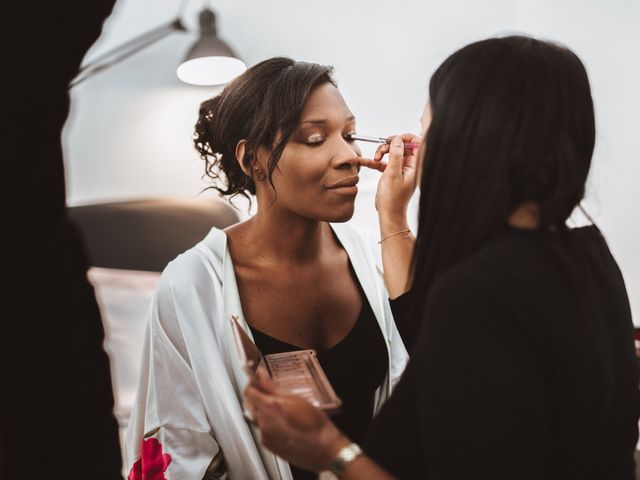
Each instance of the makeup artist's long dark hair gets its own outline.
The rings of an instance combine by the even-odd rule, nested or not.
[[[413,287],[420,302],[424,301],[432,284],[445,269],[476,252],[491,235],[506,225],[510,213],[523,202],[532,201],[540,207],[540,228],[561,232],[566,229],[566,220],[583,197],[595,141],[595,128],[593,106],[587,74],[583,65],[576,55],[564,47],[522,36],[487,39],[467,46],[446,59],[433,75],[429,86],[432,120],[426,141],[419,210],[418,242],[414,254]]]

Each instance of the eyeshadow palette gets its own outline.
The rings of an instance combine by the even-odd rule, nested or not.
[[[249,376],[253,376],[259,366],[263,365],[274,382],[281,388],[293,394],[300,395],[316,407],[331,412],[337,411],[341,405],[341,401],[335,393],[318,361],[316,351],[311,349],[265,355],[263,356],[251,339],[238,323],[237,317],[233,316],[231,321],[237,348],[240,354],[242,362]]]

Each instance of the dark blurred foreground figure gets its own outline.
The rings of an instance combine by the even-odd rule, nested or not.
[[[2,35],[3,81],[3,114],[2,171],[4,203],[2,246],[4,287],[2,321],[0,325],[2,381],[0,447],[0,479],[48,478],[83,479],[121,478],[121,462],[116,421],[112,414],[113,399],[108,359],[103,349],[103,327],[93,291],[86,278],[87,266],[80,237],[66,218],[61,131],[69,110],[68,84],[75,74],[86,51],[99,36],[102,24],[111,11],[113,1],[11,2],[4,6]]]
[[[452,54],[435,72],[429,86],[429,100],[422,121],[426,137],[418,155],[404,155],[400,137],[361,164],[382,170],[376,201],[380,222],[385,275],[398,328],[410,352],[410,361],[394,393],[374,421],[362,445],[365,455],[320,412],[295,396],[281,394],[267,378],[258,376],[246,393],[266,446],[291,462],[316,471],[332,470],[343,479],[390,479],[460,480],[472,478],[498,480],[634,479],[634,452],[638,436],[638,371],[630,309],[622,275],[598,227],[567,228],[566,221],[583,197],[595,141],[593,105],[585,67],[569,49],[525,37],[504,37],[473,43]],[[419,225],[415,246],[407,232],[406,211],[418,169],[422,168]],[[389,151],[387,169],[379,161]]]

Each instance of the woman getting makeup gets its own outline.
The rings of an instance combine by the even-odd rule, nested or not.
[[[374,419],[361,447],[321,412],[297,396],[284,393],[259,371],[245,393],[265,446],[294,464],[320,473],[320,478],[458,480],[473,478],[499,480],[582,479],[634,479],[634,452],[638,437],[640,394],[630,309],[622,275],[598,227],[568,228],[567,220],[583,199],[595,141],[594,110],[587,73],[577,55],[562,46],[521,36],[487,39],[464,47],[446,59],[430,79],[428,104],[421,121],[425,135],[417,161],[402,146],[411,136],[398,137],[380,147],[373,160],[361,160],[362,165],[382,170],[376,200],[380,223],[385,275],[398,327],[412,357],[389,401]],[[406,209],[418,177],[421,182],[417,238],[395,232],[407,231]],[[380,161],[388,153],[388,164]]]
[[[330,67],[277,57],[255,65],[225,87],[221,94],[201,104],[194,142],[205,163],[205,171],[222,195],[255,197],[258,212],[250,219],[221,231],[214,228],[203,241],[171,262],[163,273],[151,306],[139,389],[126,440],[126,462],[134,477],[149,468],[161,468],[167,479],[196,480],[213,478],[297,480],[315,478],[315,473],[290,465],[261,446],[255,429],[244,417],[242,394],[248,379],[235,346],[231,322],[232,315],[263,355],[302,349],[316,349],[319,361],[343,407],[332,419],[352,438],[362,439],[373,416],[379,411],[406,364],[407,354],[393,321],[377,255],[377,237],[343,224],[352,217],[357,190],[360,151],[349,135],[355,133],[356,121],[336,86]]]

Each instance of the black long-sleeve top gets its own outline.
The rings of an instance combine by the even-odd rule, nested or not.
[[[600,232],[593,226],[559,234],[508,229],[491,239],[479,252],[443,273],[434,283],[422,308],[413,316],[411,292],[393,303],[394,315],[412,358],[394,393],[369,429],[363,448],[375,461],[400,478],[441,479],[541,480],[546,479],[634,479],[633,454],[638,435],[639,389],[630,310],[622,276]]]

